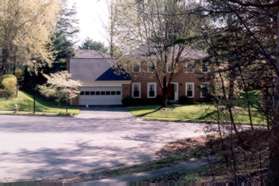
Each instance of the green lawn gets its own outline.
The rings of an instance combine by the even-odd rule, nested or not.
[[[148,120],[153,120],[176,121],[182,121],[205,122],[217,122],[217,114],[216,109],[213,105],[207,104],[193,104],[191,105],[177,105],[171,106],[167,108],[161,108],[158,106],[147,106],[129,107],[129,111],[136,117],[143,117]],[[241,108],[237,108],[234,110],[235,116],[234,118],[236,123],[240,123],[247,124],[249,123],[249,118],[248,113],[245,109]],[[265,120],[263,116],[257,112],[253,110],[253,124],[265,124]],[[227,112],[225,112],[220,115],[223,121],[229,121],[229,116]]]
[[[21,91],[19,91],[18,96],[17,98],[5,99],[7,98],[0,98],[0,113],[6,114],[13,113],[16,104],[18,106],[18,110],[19,110],[18,114],[29,114],[33,112],[33,97],[28,94]],[[41,99],[37,98],[36,101],[36,114],[45,115],[75,115],[79,113],[79,109],[71,107],[68,109],[68,113],[66,113],[66,111],[65,107],[61,106],[59,106],[55,103],[51,102]]]

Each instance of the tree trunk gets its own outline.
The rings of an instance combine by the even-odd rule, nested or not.
[[[166,77],[164,77],[163,80],[162,95],[162,105],[163,107],[167,107],[168,105],[168,87]]]
[[[2,54],[2,70],[1,74],[5,74],[8,73],[8,67],[9,57],[9,53],[8,49],[4,48],[3,47]]]
[[[165,85],[162,89],[162,92],[163,96],[161,97],[163,97],[162,101],[162,105],[163,107],[167,107],[168,105],[168,89]]]

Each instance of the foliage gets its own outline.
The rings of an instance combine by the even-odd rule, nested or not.
[[[33,68],[38,68],[46,63],[50,64],[52,56],[47,46],[50,40],[51,34],[53,32],[56,22],[57,15],[59,10],[59,1],[53,0],[38,1],[28,0],[2,0],[0,6],[0,46],[3,50],[3,59],[1,72],[5,73],[14,71],[15,67],[20,67],[26,65]]]
[[[70,58],[74,55],[74,46],[75,42],[74,40],[76,35],[79,31],[78,26],[78,21],[76,18],[76,11],[74,6],[72,7],[68,7],[67,2],[66,0],[62,5],[61,9],[58,16],[58,21],[56,25],[55,31],[51,39],[51,46],[53,51],[54,59],[53,68],[52,66],[51,72],[61,71],[66,70],[66,62],[68,62]]]
[[[193,103],[193,99],[191,98],[186,97],[188,96],[181,96],[179,99],[179,103],[182,104],[192,104]]]
[[[18,96],[19,97],[9,99],[1,98],[0,99],[0,113],[13,113],[15,105],[17,105],[19,113],[22,114],[28,114],[33,113],[34,96],[21,91],[19,91]],[[39,114],[49,114],[60,115],[64,115],[66,114],[65,109],[65,107],[61,106],[57,106],[57,103],[53,102],[50,100],[46,100],[40,97],[36,96],[35,95],[36,107],[36,113]],[[79,113],[79,110],[73,107],[70,107],[68,113],[72,115],[75,115]]]
[[[107,53],[108,51],[108,50],[104,45],[103,43],[95,41],[89,38],[88,38],[84,41],[83,42],[79,48],[81,49],[94,50],[99,51],[103,53]]]
[[[219,99],[216,104],[220,106],[225,105],[225,109],[221,112],[229,112],[229,121],[233,129],[232,134],[235,133],[239,141],[241,141],[240,135],[235,123],[235,115],[234,111],[238,103],[236,99],[239,95],[241,103],[249,113],[253,112],[252,105],[258,107],[260,101],[260,108],[263,108],[267,124],[267,128],[271,131],[267,139],[270,151],[269,158],[269,168],[268,172],[267,185],[279,185],[279,153],[278,144],[279,138],[278,134],[279,130],[279,60],[278,51],[279,53],[278,27],[279,23],[278,4],[278,0],[236,0],[208,0],[200,14],[206,15],[212,19],[210,27],[204,27],[203,37],[208,47],[211,60],[215,65],[216,76],[221,86],[217,88],[222,94],[222,99]],[[239,162],[233,156],[233,160],[226,165],[232,167],[232,175],[235,176],[239,174],[238,167]],[[259,90],[262,95],[262,100],[258,99],[256,94],[249,92],[251,90]],[[253,125],[253,121],[250,116],[250,121],[251,129],[254,130]],[[238,154],[238,152],[234,152],[232,145],[230,154]],[[243,151],[245,156],[250,153]],[[225,133],[221,129],[220,134]],[[261,159],[257,163],[262,164]]]
[[[78,96],[80,91],[79,90],[80,84],[78,81],[72,80],[70,74],[66,71],[61,71],[63,72],[58,72],[54,74],[46,75],[45,76],[48,82],[44,85],[38,86],[39,90],[40,93],[45,96],[49,98],[54,98],[57,102],[62,103],[67,103],[72,99]]]
[[[142,105],[159,104],[162,102],[162,98],[160,97],[155,98],[151,99],[147,98],[149,99],[136,99],[129,96],[122,99],[122,101],[123,105],[128,106]]]
[[[45,65],[41,67],[37,70],[38,69],[30,69],[24,70],[23,89],[26,90],[36,92],[36,87],[39,83],[39,85],[45,84],[47,80],[44,76],[44,74],[48,74],[67,70],[67,63],[74,54],[74,47],[76,34],[78,33],[78,22],[76,18],[76,12],[75,7],[69,7],[67,1],[62,1],[61,8],[58,14],[57,21],[54,31],[51,36],[51,40],[49,42],[48,47],[51,52],[53,56],[53,63],[49,66]]]
[[[3,88],[7,93],[9,97],[14,97],[16,96],[17,88],[17,79],[14,75],[10,74],[5,74],[7,75],[3,75],[0,79],[0,88],[3,87]]]
[[[260,110],[261,104],[261,97],[259,91],[255,90],[251,91],[245,92],[242,92],[241,91],[240,96],[238,100],[240,106],[243,107],[248,108],[246,107],[250,106],[259,110]]]

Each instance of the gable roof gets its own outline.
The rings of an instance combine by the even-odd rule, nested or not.
[[[75,54],[73,58],[84,59],[99,59],[103,58],[110,59],[111,57],[107,54],[103,53],[99,51],[93,50],[92,50],[79,49],[75,51]]]
[[[124,81],[131,80],[131,78],[129,74],[121,70],[113,69],[114,68],[110,68],[106,71],[95,80],[100,81]]]
[[[146,45],[142,45],[140,46],[134,50],[131,51],[128,55],[128,57],[135,58],[145,58],[147,57],[156,58],[156,52],[157,54],[155,47],[148,49],[148,46]],[[181,58],[184,60],[200,60],[205,58],[209,55],[207,53],[201,50],[190,48],[192,47],[185,47],[182,52],[181,54]],[[175,52],[176,54],[179,52],[178,48],[175,48]]]
[[[130,76],[125,73],[120,73],[116,71],[118,70],[111,68],[114,66],[115,62],[113,59],[108,56],[96,51],[92,50],[78,50],[75,52],[77,52],[75,56],[70,60],[69,67],[69,71],[71,74],[72,79],[80,81],[83,86],[89,86],[93,84],[97,81],[123,81],[130,80]]]

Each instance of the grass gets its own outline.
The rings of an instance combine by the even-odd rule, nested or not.
[[[19,91],[17,97],[15,98],[8,99],[4,98],[0,98],[0,113],[5,114],[9,114],[14,113],[15,107],[16,104],[18,108],[18,110],[17,114],[29,114],[33,113],[33,97],[25,92]],[[67,114],[66,109],[64,106],[58,106],[56,103],[44,100],[41,98],[36,98],[36,114],[41,115],[74,115],[79,114],[79,109],[77,109],[73,107],[69,107],[68,112]]]
[[[213,105],[209,104],[192,104],[190,105],[174,105],[167,108],[161,108],[157,105],[147,106],[129,107],[129,111],[136,117],[143,117],[144,119],[151,120],[173,121],[206,122],[216,122],[218,117],[216,109]],[[248,111],[243,108],[238,107],[234,109],[234,119],[236,123],[247,124],[249,123],[249,118]],[[252,119],[254,124],[262,124],[266,123],[264,116],[257,111],[253,110],[252,115]],[[219,117],[224,121],[229,121],[229,115],[227,112],[223,112]]]

